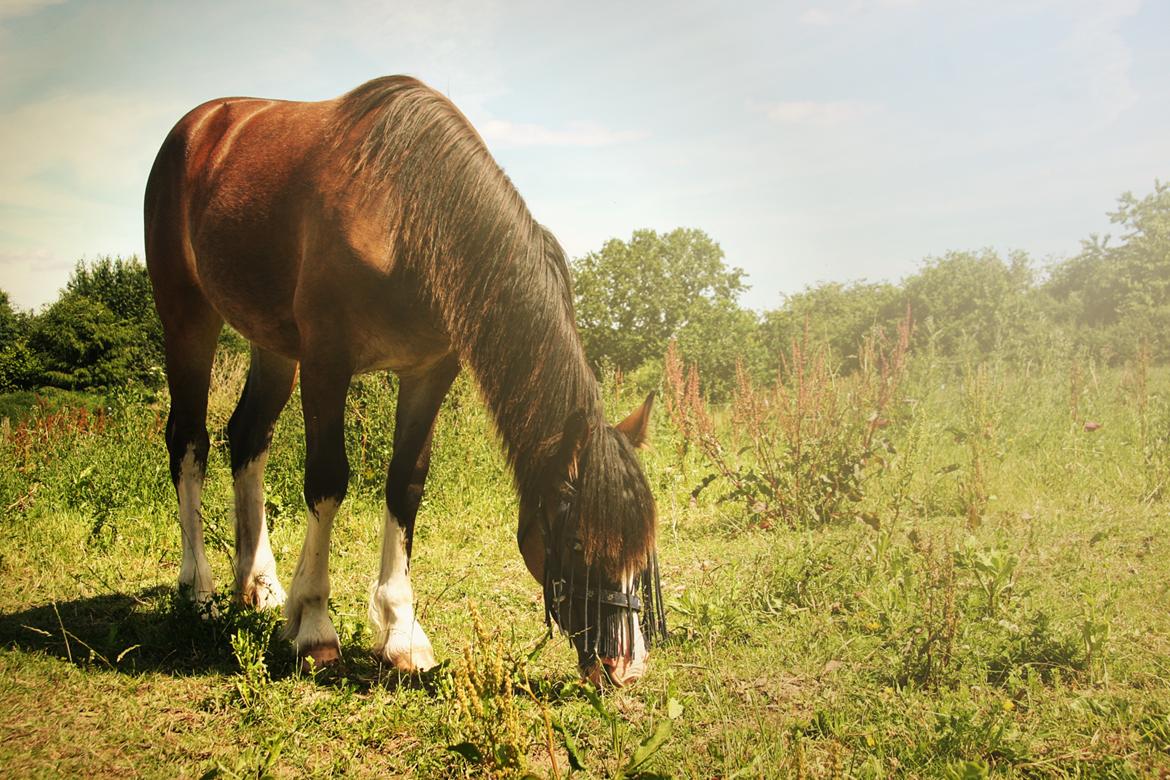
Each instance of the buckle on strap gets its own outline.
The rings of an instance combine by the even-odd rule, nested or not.
[[[626,609],[635,612],[642,612],[642,602],[637,594],[603,589],[587,589],[582,597],[588,601],[595,597],[603,604]]]
[[[630,610],[634,612],[642,612],[643,602],[636,592],[626,593],[619,591],[605,589],[587,588],[580,586],[574,586],[563,579],[555,579],[550,582],[550,593],[553,603],[560,604],[570,599],[590,601],[596,599],[602,604]]]

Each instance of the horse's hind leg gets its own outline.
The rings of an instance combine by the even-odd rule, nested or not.
[[[457,359],[452,355],[429,373],[419,377],[401,377],[397,406],[393,456],[389,467],[386,490],[386,509],[380,572],[370,600],[369,614],[375,633],[373,653],[382,661],[407,672],[433,667],[436,662],[429,639],[415,618],[413,592],[409,575],[409,561],[414,525],[428,471],[434,422],[442,401],[459,369]]]
[[[170,470],[178,497],[182,544],[182,557],[179,576],[180,591],[185,590],[198,605],[208,602],[214,590],[211,572],[204,550],[201,494],[209,449],[209,438],[206,426],[207,401],[212,363],[222,320],[195,291],[179,300],[172,299],[160,304],[159,309],[164,328],[167,374],[171,403],[166,430],[166,441],[170,458]]]
[[[275,422],[290,397],[295,381],[297,363],[254,346],[248,375],[242,395],[227,427],[231,458],[235,504],[235,554],[234,566],[236,595],[244,604],[260,609],[279,607],[285,602],[285,594],[280,584],[269,542],[265,514],[263,476]]]
[[[333,520],[346,493],[349,471],[345,450],[343,421],[345,401],[351,374],[347,366],[309,356],[313,353],[308,350],[301,367],[301,392],[306,437],[305,496],[309,511],[306,535],[285,606],[285,635],[294,642],[298,655],[311,659],[319,665],[335,661],[340,655],[339,639],[328,615],[329,579],[329,542]]]

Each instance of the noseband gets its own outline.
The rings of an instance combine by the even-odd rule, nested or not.
[[[573,571],[577,558],[581,557],[581,540],[575,531],[567,537],[576,491],[570,483],[568,495],[560,500],[554,525],[542,506],[539,511],[544,533],[545,560],[543,578],[546,623],[551,631],[554,624],[564,633],[575,639],[581,636],[586,661],[592,663],[598,656],[610,658],[621,656],[619,634],[623,622],[632,643],[634,614],[638,613],[643,633],[648,644],[666,638],[666,626],[656,554],[652,554],[648,568],[635,577],[629,592],[604,587],[600,575],[591,582],[591,567],[585,564],[582,572]],[[572,602],[584,602],[585,626],[572,626]],[[589,611],[596,603],[596,620],[590,632]],[[632,644],[627,650],[633,652]]]

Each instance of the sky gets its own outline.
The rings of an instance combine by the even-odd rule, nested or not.
[[[334,97],[377,75],[414,74],[450,97],[472,121],[539,221],[548,226],[574,258],[642,228],[700,227],[722,245],[728,264],[746,269],[751,288],[741,302],[758,309],[776,308],[787,295],[824,281],[899,280],[948,250],[1024,250],[1043,263],[1071,256],[1090,234],[1111,232],[1107,215],[1122,192],[1146,193],[1170,175],[1170,4],[1162,0],[804,0],[772,2],[569,2],[520,0],[384,2],[370,0],[210,2],[122,2],[118,0],[0,0],[0,285],[22,309],[53,301],[78,259],[142,253],[142,192],[154,155],[170,127],[197,103],[231,94],[315,101]]]

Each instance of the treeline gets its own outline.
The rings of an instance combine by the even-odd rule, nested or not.
[[[104,388],[135,381],[157,386],[163,378],[162,328],[154,308],[149,279],[144,265],[137,259],[105,258],[89,263],[79,262],[57,300],[38,313],[15,311],[6,293],[0,290],[0,392],[49,386],[71,389]]]
[[[899,282],[824,283],[785,298],[779,307],[761,314],[741,307],[738,300],[747,287],[743,270],[726,265],[720,246],[700,230],[679,229],[663,235],[650,230],[636,231],[629,241],[613,240],[574,262],[578,319],[588,354],[596,365],[610,365],[638,383],[656,383],[662,372],[661,360],[672,338],[688,362],[697,365],[707,391],[719,397],[734,385],[737,360],[759,381],[769,382],[794,341],[827,345],[842,371],[855,368],[857,347],[876,326],[892,333],[909,312],[914,323],[911,348],[963,366],[994,356],[1009,361],[1039,361],[1080,352],[1107,363],[1123,362],[1143,350],[1158,363],[1170,360],[1170,185],[1155,181],[1154,191],[1141,198],[1125,193],[1109,217],[1119,230],[1116,238],[1090,235],[1076,256],[1044,266],[1021,251],[1003,256],[995,251],[952,252],[925,260],[920,270]]]
[[[616,239],[572,262],[578,323],[588,356],[595,366],[619,370],[638,385],[655,386],[662,376],[662,360],[670,342],[701,372],[706,390],[719,397],[734,384],[737,362],[756,378],[767,382],[795,340],[827,345],[842,370],[855,366],[857,345],[876,327],[893,329],[910,311],[915,325],[910,348],[963,364],[994,356],[1013,361],[1041,360],[1079,350],[1106,362],[1121,362],[1144,350],[1154,362],[1170,359],[1170,186],[1156,181],[1153,191],[1141,198],[1125,193],[1110,218],[1120,231],[1117,239],[1089,236],[1078,255],[1045,267],[1023,253],[953,252],[927,259],[918,272],[897,283],[824,283],[785,298],[778,308],[761,313],[742,307],[739,300],[748,287],[744,271],[728,265],[720,246],[701,230],[682,228],[664,234],[640,229],[627,241]],[[107,387],[134,381],[156,386],[162,382],[162,337],[145,268],[138,259],[103,258],[78,264],[58,299],[38,313],[16,311],[0,290],[0,391],[50,386],[72,389]]]

